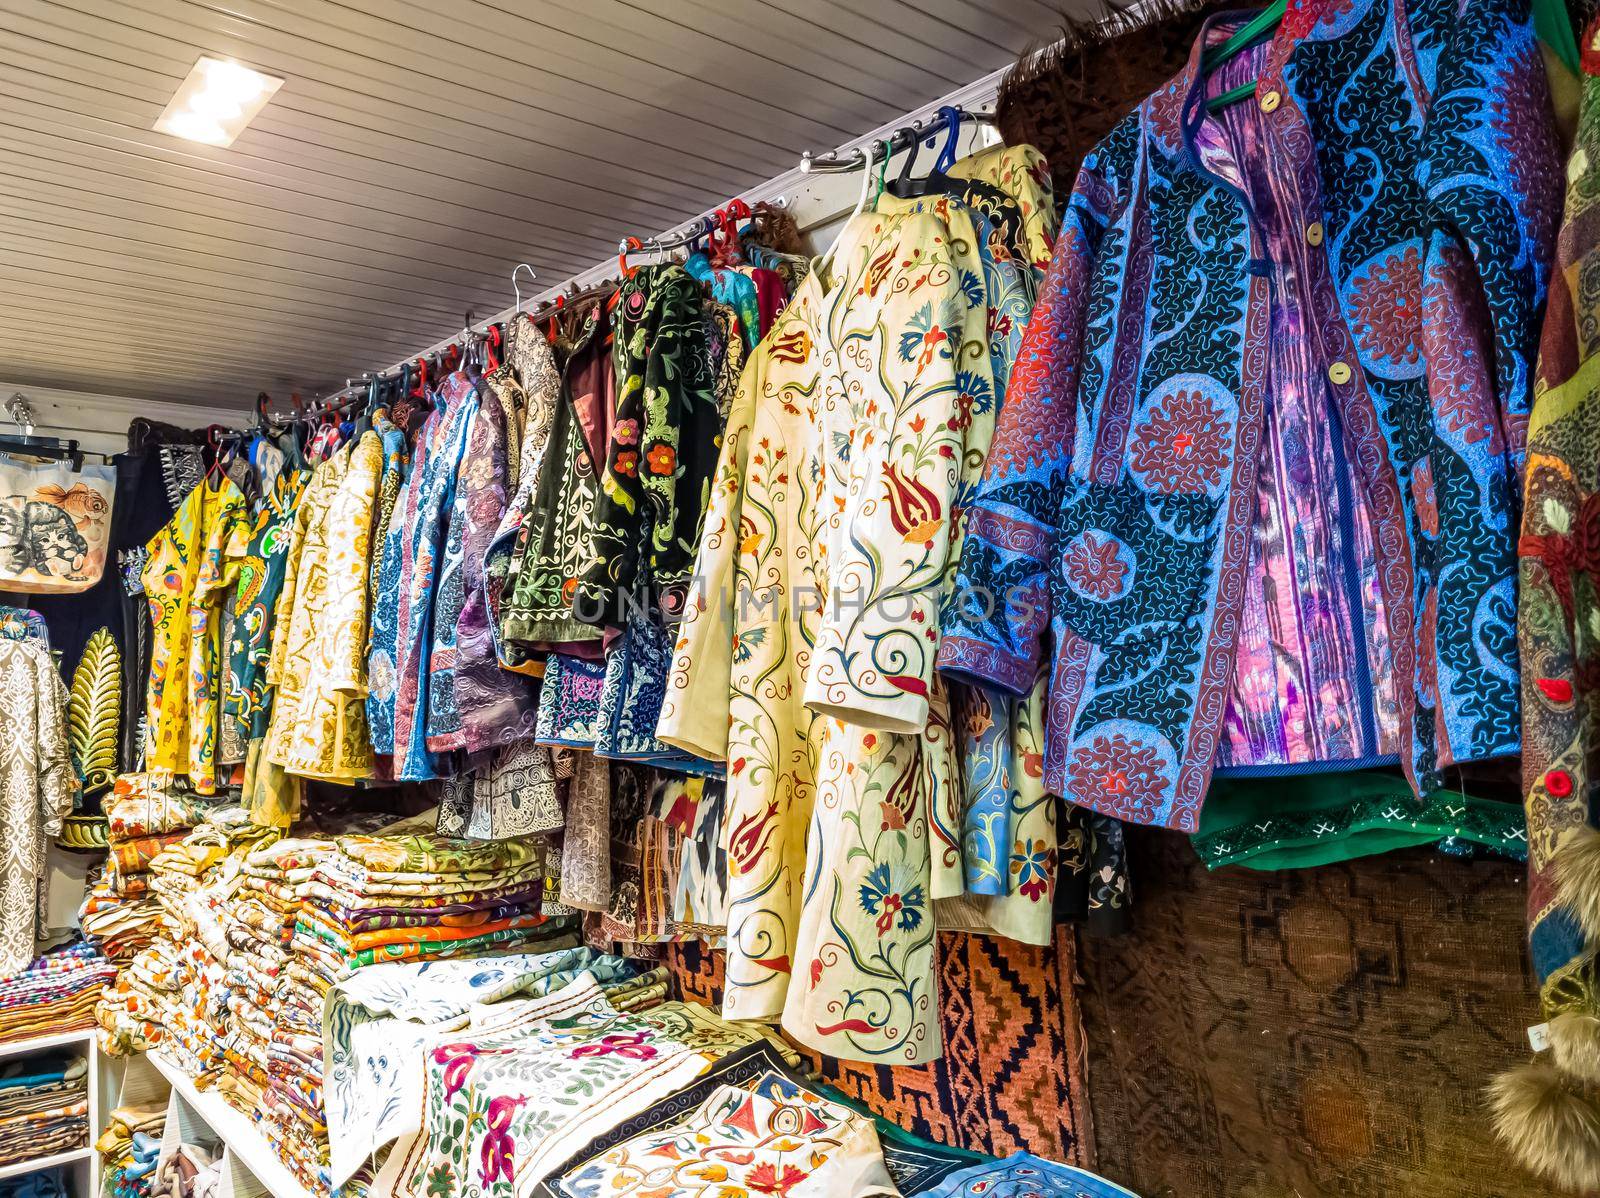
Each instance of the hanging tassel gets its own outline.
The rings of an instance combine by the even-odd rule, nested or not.
[[[1554,854],[1554,871],[1560,903],[1570,910],[1591,942],[1600,941],[1600,830],[1586,826],[1563,836]]]
[[[1590,1099],[1568,1084],[1552,1065],[1535,1062],[1508,1070],[1494,1080],[1487,1093],[1497,1135],[1510,1152],[1530,1171],[1569,1190],[1586,1193],[1600,1185],[1600,1111]]]

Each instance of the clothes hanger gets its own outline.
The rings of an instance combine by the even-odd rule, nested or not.
[[[503,351],[505,326],[500,324],[491,324],[486,330],[483,348],[485,373],[492,373],[501,369],[504,359]]]
[[[51,436],[38,436],[34,434],[35,418],[30,404],[25,396],[19,392],[13,394],[3,407],[7,415],[20,432],[14,433],[0,433],[0,451],[51,460],[62,460],[70,462],[74,472],[81,472],[84,455],[76,440],[66,440]]]
[[[34,435],[30,432],[20,433],[0,433],[0,452],[44,459],[69,462],[74,473],[82,470],[84,455],[77,440]]]
[[[947,137],[933,168],[933,174],[944,175],[956,164],[962,121],[966,114],[963,110],[954,106],[946,105],[939,110],[939,116],[946,121]]]
[[[900,174],[896,180],[888,185],[889,192],[898,198],[909,199],[941,194],[959,196],[966,188],[965,182],[951,179],[946,172],[955,164],[962,118],[968,114],[953,106],[945,105],[939,110],[935,123],[934,136],[937,131],[937,124],[943,121],[948,132],[945,144],[929,174],[921,178],[911,178],[911,172],[915,160],[919,155],[923,140],[920,136],[908,148]],[[933,139],[930,135],[926,142],[931,145]]]
[[[519,271],[527,270],[530,277],[530,282],[538,281],[538,275],[531,266],[526,263],[518,263],[512,273],[512,281],[516,299],[515,308],[516,313],[520,314],[523,310],[523,300],[518,282]]]
[[[230,459],[226,457],[227,449],[224,435],[230,432],[223,425],[213,424],[205,429],[205,445],[209,453],[210,460],[204,477],[208,485],[219,485],[226,474],[226,466]]]
[[[869,188],[873,182],[877,156],[880,149],[887,151],[887,142],[874,139],[865,158],[861,187],[857,202],[827,250],[817,259],[813,267],[813,273],[819,274],[829,267],[850,225],[865,210]],[[887,169],[887,152],[884,163],[884,174]]]
[[[518,282],[519,271],[527,270],[532,283],[538,280],[537,272],[527,263],[519,263],[512,272],[512,280],[515,297],[515,305],[513,315],[507,323],[506,332],[508,337],[514,327],[517,316],[524,315],[523,300]],[[534,322],[537,328],[537,322],[530,312],[528,319]]]
[[[619,248],[618,265],[624,279],[632,278],[639,268],[630,266],[627,261],[627,255],[630,250],[639,251],[643,249],[643,242],[636,236],[627,236]]]
[[[1226,41],[1204,53],[1201,60],[1202,72],[1207,76],[1218,67],[1273,34],[1280,25],[1286,13],[1287,0],[1274,1],[1231,35]],[[1206,105],[1208,112],[1215,112],[1247,99],[1254,94],[1257,81],[1250,81],[1230,89],[1207,101]]]
[[[710,245],[709,258],[715,268],[725,269],[735,264],[741,257],[734,204],[744,208],[744,214],[748,215],[748,207],[736,199],[728,207],[718,209],[714,216],[714,228],[710,235]]]
[[[351,434],[357,440],[373,428],[372,415],[374,405],[373,400],[376,391],[377,377],[370,375],[362,375],[367,384],[364,396],[360,399]]]

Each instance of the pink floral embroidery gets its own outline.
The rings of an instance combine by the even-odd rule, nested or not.
[[[480,1182],[485,1191],[497,1181],[512,1182],[514,1173],[513,1166],[514,1142],[511,1132],[512,1115],[527,1101],[523,1096],[499,1095],[489,1101],[485,1120],[486,1124],[480,1147]]]
[[[658,1050],[647,1042],[654,1034],[648,1031],[627,1034],[616,1034],[604,1037],[596,1043],[584,1045],[574,1049],[570,1055],[575,1058],[599,1057],[609,1055],[615,1055],[634,1060],[652,1060],[658,1055]]]
[[[476,1045],[468,1043],[455,1043],[437,1046],[432,1053],[433,1064],[441,1067],[444,1086],[443,1100],[447,1104],[465,1084],[475,1062],[482,1053]]]
[[[1102,602],[1117,598],[1127,587],[1128,564],[1121,558],[1121,543],[1107,535],[1086,531],[1070,544],[1065,555],[1066,576],[1070,584],[1081,594]]]
[[[1231,423],[1216,400],[1198,391],[1181,390],[1151,404],[1146,418],[1135,428],[1130,465],[1149,489],[1166,494],[1202,494],[1220,484],[1230,460]]]

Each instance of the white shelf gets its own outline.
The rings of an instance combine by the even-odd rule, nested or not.
[[[95,1039],[95,1028],[89,1028],[50,1034],[22,1040],[0,1041],[0,1059],[21,1055],[26,1055],[62,1046],[85,1044]]]
[[[0,1179],[15,1177],[62,1165],[68,1179],[68,1192],[84,1198],[91,1198],[99,1192],[99,1160],[93,1146],[101,1130],[101,1064],[94,1027],[0,1042],[0,1061],[61,1048],[79,1049],[87,1065],[88,1142],[81,1147],[0,1166]]]
[[[154,1052],[147,1055],[147,1059],[170,1084],[182,1101],[215,1135],[237,1164],[273,1198],[316,1198],[299,1181],[281,1159],[260,1127],[251,1119],[228,1104],[219,1093],[199,1091],[190,1077],[173,1062]]]
[[[38,1171],[59,1165],[66,1165],[91,1158],[94,1153],[93,1147],[88,1145],[41,1158],[33,1158],[0,1167],[0,1179],[10,1178]]]

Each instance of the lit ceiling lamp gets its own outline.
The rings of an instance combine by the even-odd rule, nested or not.
[[[186,139],[222,147],[228,147],[283,83],[283,79],[267,75],[231,61],[201,56],[154,125],[155,130]]]

